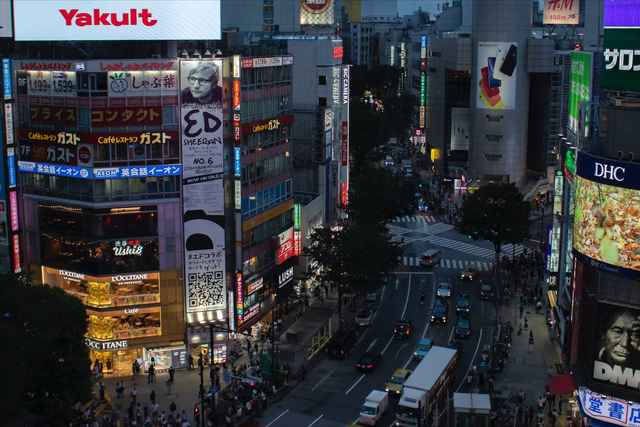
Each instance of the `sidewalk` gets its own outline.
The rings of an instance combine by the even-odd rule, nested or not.
[[[110,414],[115,411],[119,411],[120,419],[120,427],[127,413],[127,409],[132,399],[130,393],[134,386],[137,391],[137,402],[150,404],[150,395],[153,390],[157,393],[156,401],[160,406],[159,413],[163,411],[169,414],[169,406],[172,402],[176,403],[178,415],[185,409],[190,425],[195,427],[194,414],[194,407],[200,404],[198,393],[200,381],[199,369],[190,370],[182,369],[175,372],[174,379],[170,395],[165,384],[169,377],[168,372],[157,373],[154,382],[148,383],[146,374],[139,374],[134,381],[130,375],[122,377],[106,376],[100,380],[106,385],[106,402],[101,403],[93,399],[84,406],[88,407],[92,402],[97,409],[95,418],[101,422],[104,413]],[[323,301],[317,300],[312,297],[309,301],[309,311],[318,308],[326,308],[337,300],[337,290],[328,294]],[[280,400],[297,385],[296,375],[292,375],[292,380],[280,388],[274,397],[269,399],[268,404],[270,405]],[[295,323],[299,302],[295,301],[293,312],[282,319],[281,336]],[[235,360],[233,365],[238,366],[244,364],[249,365],[250,357],[245,348],[241,357]],[[118,381],[125,381],[125,388],[124,397],[116,397],[115,387]],[[211,366],[206,365],[203,372],[205,389],[209,389],[211,382],[209,378]],[[99,396],[99,382],[94,385],[93,389],[95,396]],[[220,374],[220,380],[222,388],[227,385]],[[248,420],[248,418],[235,423],[238,427]],[[304,311],[301,318],[305,316],[308,311]],[[222,425],[224,424],[224,417],[222,417]],[[313,366],[306,366],[310,370]],[[232,365],[228,362],[230,370]]]
[[[497,300],[497,312],[502,325],[510,321],[514,329],[512,336],[511,350],[507,365],[503,372],[494,373],[495,386],[492,398],[493,405],[497,396],[513,409],[518,403],[517,395],[521,389],[527,394],[523,403],[524,407],[532,406],[536,411],[538,398],[548,389],[548,368],[552,368],[553,376],[566,374],[565,367],[562,361],[561,350],[558,342],[550,338],[549,329],[546,324],[544,307],[540,314],[536,314],[533,305],[525,305],[523,315],[520,319],[519,297],[513,297],[503,306],[501,300]],[[563,426],[568,425],[562,414],[559,410],[556,426]],[[529,354],[529,332],[533,332],[534,342],[532,352]],[[550,408],[550,404],[546,404],[544,412],[545,420],[548,424],[547,414]],[[547,301],[546,284],[543,288],[543,301]],[[528,318],[528,329],[524,328],[525,318]],[[517,335],[518,329],[522,324],[522,335]],[[567,410],[567,399],[564,400],[563,410]],[[533,281],[528,282],[533,285],[538,277],[534,277]],[[517,424],[518,427],[527,425],[523,422]]]

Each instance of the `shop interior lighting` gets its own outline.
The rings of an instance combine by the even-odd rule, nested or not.
[[[219,57],[223,56],[223,54],[221,50],[219,49],[217,49],[214,55],[215,57]]]
[[[212,55],[211,51],[207,48],[204,55],[206,57],[211,57]]]
[[[185,48],[182,52],[181,56],[185,58],[188,58],[188,52]]]
[[[200,58],[201,58],[201,55],[198,49],[196,49],[194,53],[194,56]]]

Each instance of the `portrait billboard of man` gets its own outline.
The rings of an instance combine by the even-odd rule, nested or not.
[[[598,308],[599,315],[598,317],[600,329],[598,333],[598,340],[594,348],[595,353],[594,358],[593,379],[602,380],[615,384],[625,385],[637,389],[640,381],[640,375],[636,375],[635,371],[640,369],[640,312],[629,308],[600,304]]]

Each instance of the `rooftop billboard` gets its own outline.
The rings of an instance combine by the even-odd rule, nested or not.
[[[592,72],[592,53],[588,52],[571,52],[571,70],[570,85],[569,108],[569,128],[575,132],[578,130],[579,114],[579,102],[583,101],[590,102],[591,98]],[[586,126],[586,122],[581,125]]]
[[[220,0],[192,0],[170,1],[134,0],[102,0],[98,1],[74,0],[60,2],[49,0],[14,0],[15,41],[120,40],[212,40],[221,38],[220,7]]]
[[[579,24],[579,8],[580,0],[544,0],[543,21],[543,25],[554,24],[570,24],[575,25]]]

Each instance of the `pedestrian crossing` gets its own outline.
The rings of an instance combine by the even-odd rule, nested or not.
[[[470,263],[475,264],[479,271],[492,271],[492,263],[488,262],[469,260],[462,260],[442,259],[436,267],[450,269],[454,269],[462,271],[466,265]],[[420,257],[408,257],[404,256],[402,264],[409,266],[420,266],[419,261]]]
[[[438,220],[436,217],[428,215],[423,215],[415,214],[417,215],[409,216],[397,217],[392,220],[392,222],[397,223],[426,223],[428,224],[438,222]]]

